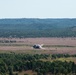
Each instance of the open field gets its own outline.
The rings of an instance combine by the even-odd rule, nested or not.
[[[32,71],[33,70],[29,70],[25,71],[19,72],[14,72],[15,75],[17,73],[19,75],[37,75],[37,73]]]
[[[63,53],[68,54],[76,54],[76,38],[75,37],[73,38],[21,38],[23,39],[17,38],[0,38],[0,52],[3,52],[1,53],[6,52],[13,52],[22,53],[37,54],[59,54],[60,53],[65,54]],[[33,47],[31,47],[35,44],[44,44],[43,48],[45,49],[33,49]],[[14,42],[9,42],[11,41],[16,41]]]

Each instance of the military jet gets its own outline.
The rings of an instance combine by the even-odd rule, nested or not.
[[[38,49],[44,49],[42,48],[43,44],[39,45],[41,44],[35,44],[33,47],[33,48]]]

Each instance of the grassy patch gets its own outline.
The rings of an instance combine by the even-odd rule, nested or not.
[[[62,57],[64,58],[60,58],[52,59],[51,58],[45,59],[40,59],[40,60],[45,62],[48,61],[52,62],[55,61],[60,60],[58,61],[66,62],[64,61],[70,62],[71,61],[76,63],[76,57],[70,57],[66,58]]]
[[[66,58],[58,58],[55,60],[59,60],[64,62],[65,61],[69,62],[72,61],[76,63],[76,57],[70,57]]]

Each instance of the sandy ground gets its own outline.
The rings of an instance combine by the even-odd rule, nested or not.
[[[34,49],[34,52],[36,50],[36,53],[46,53],[51,54],[62,53],[75,54],[76,54],[76,38],[22,38],[24,39],[16,38],[0,38],[0,40],[6,41],[5,40],[11,41],[9,40],[16,41],[16,43],[0,43],[0,51],[6,50],[9,51],[7,50],[12,51],[22,51],[25,52],[23,51],[28,52],[30,51],[31,53]],[[32,48],[32,46],[35,44],[44,44],[44,49],[40,49],[39,51],[37,48],[37,50]],[[58,45],[55,47],[53,46],[52,48],[52,45]],[[63,46],[64,47],[59,47],[59,46]],[[70,47],[65,47],[65,46],[69,46]]]
[[[22,42],[23,43],[24,42],[26,44],[37,44],[35,43],[40,44],[54,45],[75,45],[76,47],[76,38],[22,38],[24,39],[16,38],[0,38],[0,40],[15,40],[20,43]]]

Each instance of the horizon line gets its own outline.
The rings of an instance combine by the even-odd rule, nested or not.
[[[35,18],[31,17],[29,18],[0,18],[1,19],[76,19],[76,18],[68,18],[64,17],[66,18],[62,17],[64,18],[58,18],[60,17],[56,18],[47,18],[49,17],[45,18]]]

